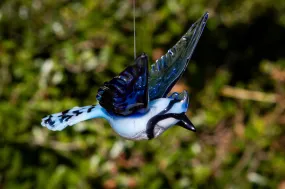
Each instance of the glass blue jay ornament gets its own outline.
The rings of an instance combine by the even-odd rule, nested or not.
[[[135,140],[151,139],[160,135],[166,130],[175,125],[177,125],[192,131],[196,131],[194,126],[185,114],[187,110],[189,98],[187,92],[178,93],[174,92],[168,98],[167,95],[184,72],[186,68],[206,24],[208,17],[208,13],[205,13],[199,20],[194,23],[183,37],[164,55],[153,64],[149,71],[148,64],[148,58],[146,54],[143,54],[136,59],[134,64],[129,66],[118,75],[109,81],[104,83],[99,89],[96,98],[99,104],[73,108],[62,112],[49,115],[43,118],[41,124],[51,130],[58,131],[82,121],[97,118],[103,118],[107,120],[115,132],[126,139]]]

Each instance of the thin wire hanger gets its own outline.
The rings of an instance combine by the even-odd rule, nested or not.
[[[134,38],[134,43],[133,41],[134,45],[134,59],[136,59],[136,17],[135,16],[136,12],[135,8],[136,10],[135,1],[136,0],[133,0],[133,24]]]

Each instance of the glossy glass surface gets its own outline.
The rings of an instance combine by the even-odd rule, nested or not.
[[[199,40],[205,26],[208,18],[208,13],[205,13],[198,21],[194,23],[183,37],[177,42],[175,46],[168,50],[168,52],[159,59],[151,67],[149,78],[149,95],[151,101],[158,98],[165,97],[178,80],[185,70],[196,46]]]
[[[143,113],[148,110],[148,100],[149,102],[148,93],[148,60],[147,55],[143,54],[137,58],[134,65],[129,66],[117,76],[108,82],[105,82],[103,87],[99,88],[98,93],[96,98],[101,106],[105,108],[108,112],[113,114],[126,116],[131,114],[135,112]]]

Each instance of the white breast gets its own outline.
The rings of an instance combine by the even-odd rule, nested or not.
[[[147,135],[146,134],[146,129],[148,121],[153,117],[165,109],[168,105],[171,99],[167,98],[161,98],[150,102],[149,107],[150,105],[150,109],[147,113],[143,114],[126,117],[118,116],[112,116],[112,119],[110,119],[110,123],[115,132],[116,132],[121,136],[128,139],[137,140],[148,139]],[[179,121],[173,118],[169,118],[158,122],[154,129],[155,137],[159,136],[161,134],[167,129],[178,122]],[[174,106],[167,112],[170,113],[177,113],[182,111],[176,110],[181,108]]]

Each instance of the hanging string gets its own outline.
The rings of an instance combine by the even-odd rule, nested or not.
[[[133,24],[134,38],[134,59],[136,59],[136,28],[135,15],[136,15],[135,8],[136,8],[135,5],[135,0],[133,0]]]

